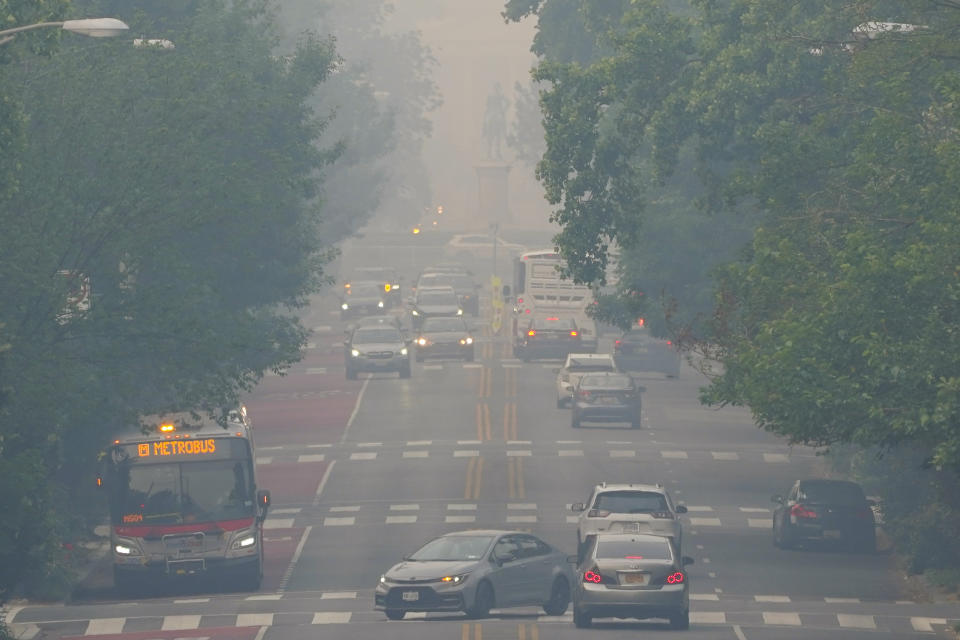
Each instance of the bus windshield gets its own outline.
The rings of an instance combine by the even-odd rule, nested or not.
[[[112,518],[114,525],[158,525],[231,520],[253,517],[255,513],[254,488],[249,461],[243,460],[208,461],[159,464],[118,464],[115,469],[113,500],[111,506]]]

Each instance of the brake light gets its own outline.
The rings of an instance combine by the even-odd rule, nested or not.
[[[587,513],[587,517],[597,517],[601,518],[608,517],[611,512],[606,510],[592,509]]]
[[[559,321],[559,318],[557,317],[549,317],[545,319],[548,321]]]
[[[531,313],[531,309],[527,308],[526,310],[525,308],[525,312],[526,314],[530,314]]]
[[[667,584],[681,584],[684,582],[685,578],[684,574],[679,571],[667,576]]]
[[[578,394],[580,398],[587,399],[589,398],[591,394],[588,390],[581,390]]]
[[[624,559],[635,560],[641,560],[645,558],[641,555],[629,555],[624,557],[626,558]]]
[[[668,346],[672,345],[672,341],[671,340],[667,340],[667,344]]]
[[[536,334],[535,330],[532,329],[528,331],[527,335],[532,337],[533,336],[537,335]]]
[[[616,341],[615,339],[615,345],[619,345],[621,344],[621,340],[617,339]]]
[[[575,337],[579,335],[577,331],[571,331],[570,333],[571,337]]]
[[[523,302],[523,298],[521,297],[517,299],[517,303],[520,304],[524,303]]]
[[[640,327],[644,326],[645,322],[644,317],[643,319],[642,317],[637,320],[637,326],[641,326]]]
[[[818,518],[817,512],[807,509],[803,505],[799,504],[795,504],[790,510],[790,516],[797,518],[804,518],[813,519]]]
[[[583,578],[584,582],[588,582],[592,583],[597,584],[601,583],[603,579],[599,572],[594,568],[585,572]]]

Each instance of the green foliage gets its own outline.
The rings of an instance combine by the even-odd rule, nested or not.
[[[60,545],[66,532],[81,529],[79,517],[96,509],[77,488],[91,483],[96,453],[110,432],[142,413],[189,408],[216,409],[231,405],[266,372],[297,361],[307,333],[290,312],[321,286],[326,242],[321,234],[320,197],[323,177],[337,153],[319,143],[327,122],[310,108],[309,101],[327,79],[336,58],[331,41],[306,33],[287,57],[274,56],[277,38],[262,2],[181,3],[158,16],[127,2],[119,15],[144,33],[174,40],[174,51],[132,47],[129,40],[65,42],[49,59],[30,59],[3,69],[29,119],[17,163],[19,188],[0,205],[0,286],[6,303],[0,311],[0,343],[10,346],[0,357],[0,453],[2,510],[0,590],[49,591],[50,584],[68,585],[69,564]],[[93,296],[89,311],[76,310],[63,322],[69,283],[59,270],[79,272],[90,278]]]

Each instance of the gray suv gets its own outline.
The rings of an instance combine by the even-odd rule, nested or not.
[[[346,378],[351,380],[356,379],[359,372],[366,372],[397,371],[401,378],[409,378],[411,374],[411,364],[408,347],[408,342],[398,328],[391,325],[385,326],[362,326],[355,329],[348,340],[344,343],[345,353]]]

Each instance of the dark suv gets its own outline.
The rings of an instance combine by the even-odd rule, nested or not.
[[[872,508],[874,504],[866,498],[862,489],[858,484],[849,481],[822,479],[805,479],[796,481],[786,498],[776,494],[772,499],[777,505],[773,517],[773,544],[779,548],[791,548],[807,542],[827,542],[842,543],[851,548],[871,553],[876,550],[875,518]]]
[[[573,393],[571,426],[578,429],[583,421],[622,422],[630,423],[631,428],[641,428],[642,410],[641,393],[646,389],[635,384],[632,378],[624,373],[586,373],[580,380]]]

